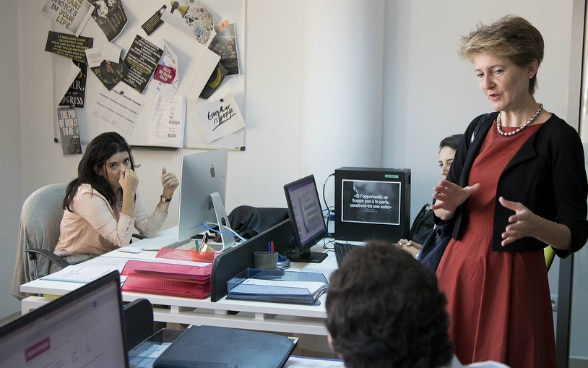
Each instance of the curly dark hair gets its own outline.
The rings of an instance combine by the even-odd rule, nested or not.
[[[107,199],[111,206],[114,206],[116,201],[116,194],[106,179],[102,176],[98,174],[98,169],[105,166],[108,159],[115,154],[121,152],[128,152],[131,163],[131,169],[135,170],[135,166],[130,147],[124,138],[119,134],[115,132],[106,132],[95,137],[88,145],[78,165],[78,177],[70,182],[66,189],[66,195],[63,202],[63,208],[71,211],[71,205],[78,188],[82,184],[89,184]]]
[[[406,252],[400,249],[390,242],[381,240],[372,240],[366,246],[354,249],[343,261],[338,269],[331,276],[326,302],[327,318],[326,326],[331,336],[333,349],[344,360],[346,367],[353,368],[365,367],[426,368],[443,366],[449,363],[453,356],[453,349],[448,336],[449,317],[445,309],[446,298],[438,289],[436,275],[422,265]]]

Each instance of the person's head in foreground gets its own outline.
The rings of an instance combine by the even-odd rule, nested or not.
[[[343,359],[346,366],[350,368],[377,367],[389,367],[424,368],[441,367],[450,363],[453,357],[453,349],[448,337],[448,316],[445,310],[446,298],[438,289],[436,276],[403,250],[386,241],[371,241],[364,247],[359,247],[346,257],[338,269],[331,275],[326,304],[329,341],[334,351]]]

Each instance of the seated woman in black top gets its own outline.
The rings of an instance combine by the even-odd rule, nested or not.
[[[410,229],[408,239],[400,239],[397,243],[400,247],[416,257],[421,248],[422,244],[434,227],[433,213],[430,209],[430,203],[426,203],[421,209],[415,218]],[[459,144],[463,138],[463,134],[456,134],[445,138],[440,142],[439,149],[439,166],[441,169],[441,176],[444,180],[448,173],[456,151]]]

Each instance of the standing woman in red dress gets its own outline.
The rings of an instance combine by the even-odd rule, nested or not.
[[[582,143],[575,129],[534,99],[539,67],[543,57],[544,42],[540,32],[524,18],[508,15],[489,25],[480,25],[462,40],[460,54],[471,61],[482,92],[487,97],[494,112],[477,117],[469,125],[447,177],[433,191],[436,222],[454,223],[453,234],[437,269],[440,289],[446,294],[451,321],[450,334],[458,358],[464,363],[487,360],[499,361],[513,368],[556,367],[554,330],[548,281],[543,252],[545,246],[552,246],[559,257],[565,257],[582,248],[588,238],[587,203],[588,188]]]

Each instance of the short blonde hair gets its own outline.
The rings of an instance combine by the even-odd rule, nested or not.
[[[520,67],[524,67],[535,61],[539,64],[542,62],[544,54],[544,41],[540,32],[533,25],[523,18],[512,15],[508,15],[491,24],[485,25],[480,23],[475,30],[466,35],[461,38],[461,44],[459,52],[461,56],[472,61],[473,56],[477,54],[486,53],[508,58]],[[529,93],[534,94],[537,86],[537,77],[535,74],[529,81]]]

